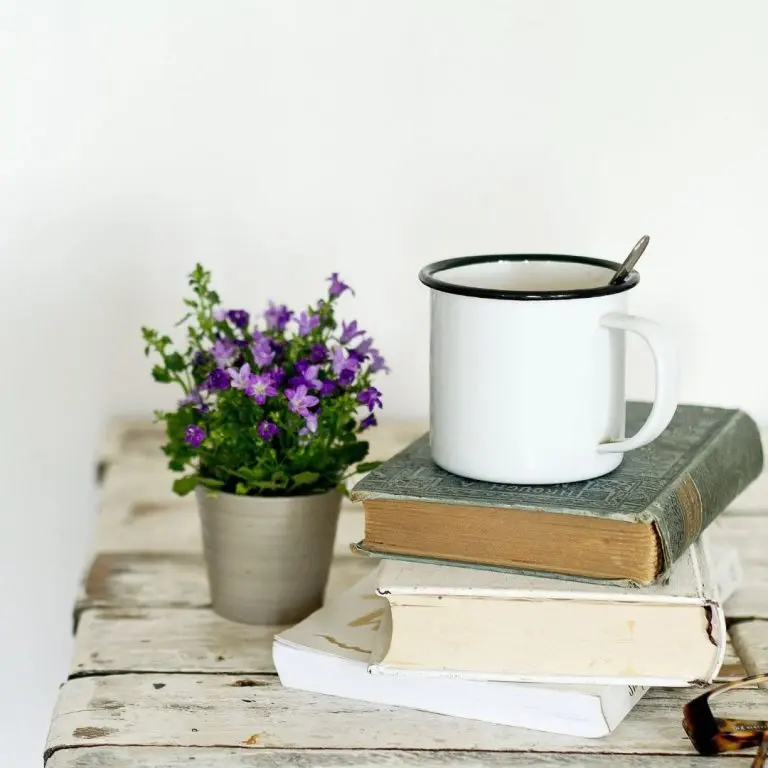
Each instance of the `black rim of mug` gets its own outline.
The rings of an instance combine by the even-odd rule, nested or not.
[[[566,262],[601,267],[615,272],[620,267],[619,263],[596,258],[561,254],[500,254],[461,257],[443,260],[429,264],[420,270],[419,279],[423,284],[436,291],[478,298],[508,300],[556,300],[588,298],[615,294],[627,291],[637,285],[640,279],[639,273],[633,270],[622,283],[591,288],[547,291],[522,291],[485,288],[463,285],[445,281],[436,276],[445,270],[477,264],[488,263],[534,261]]]

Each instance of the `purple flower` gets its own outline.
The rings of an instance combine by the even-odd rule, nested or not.
[[[371,413],[363,419],[360,423],[360,431],[362,431],[369,428],[369,427],[376,426],[377,422],[374,414]]]
[[[289,310],[285,305],[276,306],[271,300],[269,306],[265,313],[265,317],[268,327],[283,330],[293,315],[293,312]]]
[[[353,383],[355,376],[355,372],[347,369],[344,369],[339,376],[338,382],[341,387],[346,387]]]
[[[290,410],[306,418],[309,413],[309,409],[319,402],[318,398],[312,395],[308,394],[308,390],[306,386],[302,384],[295,389],[289,388],[285,390],[285,394],[288,399]]]
[[[336,388],[336,382],[331,379],[326,379],[321,382],[321,387],[319,393],[321,397],[327,397],[333,394]]]
[[[347,357],[343,348],[338,347],[333,351],[332,364],[332,369],[337,376],[340,376],[342,372],[346,370],[350,371],[354,374],[356,372],[360,362],[352,357]]]
[[[229,320],[238,328],[245,328],[248,324],[250,317],[247,311],[240,309],[233,310],[230,310],[226,313]]]
[[[373,342],[373,338],[365,338],[357,346],[349,351],[350,356],[353,357],[361,362],[365,360],[369,355],[371,351],[371,346]]]
[[[329,295],[332,297],[338,297],[346,290],[351,290],[349,286],[340,280],[337,272],[333,272],[327,280],[331,282],[329,289]]]
[[[196,448],[202,443],[206,436],[205,431],[197,425],[191,424],[185,429],[184,438],[185,442],[191,447]]]
[[[303,374],[306,381],[311,388],[318,390],[322,387],[322,383],[318,377],[320,365],[312,365],[307,368]]]
[[[364,335],[366,331],[358,329],[358,325],[355,319],[351,323],[347,324],[342,320],[342,333],[340,339],[341,344],[348,344],[356,338],[356,337]]]
[[[217,340],[212,349],[211,353],[217,365],[223,367],[231,363],[237,351],[237,347],[232,340],[225,338]]]
[[[219,309],[214,310],[213,314],[214,318],[217,322],[224,322],[227,318],[228,310],[221,308],[217,308]]]
[[[320,325],[320,317],[316,314],[308,315],[306,311],[302,311],[298,317],[298,332],[299,336],[305,336]]]
[[[226,371],[230,377],[232,388],[242,390],[247,392],[251,384],[252,375],[250,365],[246,362],[239,370],[236,368],[230,368]]]
[[[296,369],[300,376],[296,376],[291,379],[289,383],[292,388],[296,388],[297,385],[303,384],[309,388],[320,389],[321,383],[318,377],[320,365],[311,365],[308,360],[302,359],[297,362]]]
[[[283,369],[279,368],[275,368],[265,373],[270,377],[270,378],[274,387],[279,388],[282,384],[285,377],[285,373]]]
[[[324,344],[316,344],[312,346],[310,353],[310,362],[316,364],[321,363],[325,361],[327,357],[327,349]]]
[[[391,372],[390,369],[386,364],[384,358],[382,357],[377,349],[371,348],[369,351],[372,358],[371,371],[373,373],[383,370],[387,373]]]
[[[270,374],[251,376],[250,386],[247,393],[253,397],[257,404],[263,405],[268,397],[276,396],[278,391],[273,384],[272,378]]]
[[[179,406],[189,405],[193,405],[198,406],[202,404],[201,396],[198,390],[194,389],[178,402]]]
[[[205,384],[206,388],[212,390],[227,390],[230,386],[230,378],[224,370],[217,368],[209,374]]]
[[[284,355],[285,347],[286,345],[274,339],[270,339],[270,342],[272,349],[275,353],[276,359],[280,359]]]
[[[262,336],[251,345],[250,348],[255,362],[260,368],[268,365],[275,359],[275,354],[268,338]]]
[[[358,402],[368,407],[369,411],[373,411],[376,406],[380,408],[383,407],[382,402],[380,398],[382,393],[376,387],[370,387],[358,393],[357,398]]]
[[[270,421],[265,420],[260,422],[257,428],[258,435],[262,440],[267,441],[278,435],[280,431],[277,425]]]
[[[316,433],[318,425],[318,420],[319,412],[315,413],[309,412],[306,417],[305,427],[302,427],[299,431],[299,435],[307,435],[311,433]]]

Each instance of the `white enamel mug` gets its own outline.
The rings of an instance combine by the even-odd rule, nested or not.
[[[485,481],[519,484],[551,484],[585,480],[606,474],[619,466],[625,452],[650,443],[665,430],[676,410],[678,369],[675,345],[668,331],[654,321],[627,313],[629,292],[640,282],[635,270],[618,286],[608,285],[619,264],[592,258],[560,255],[495,255],[457,258],[434,263],[421,270],[418,278],[431,289],[430,389],[430,444],[433,461],[452,474]],[[646,423],[633,435],[625,438],[625,331],[637,333],[649,345],[655,364],[655,400]]]

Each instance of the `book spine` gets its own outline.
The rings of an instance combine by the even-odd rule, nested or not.
[[[646,511],[655,524],[662,548],[662,578],[672,565],[729,504],[759,475],[763,467],[763,451],[758,426],[745,412],[737,411],[724,427],[716,434],[676,480],[660,494]]]

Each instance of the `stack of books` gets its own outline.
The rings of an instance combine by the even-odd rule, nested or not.
[[[652,444],[627,454],[619,468],[595,480],[551,486],[521,486],[486,483],[454,476],[431,462],[428,434],[361,479],[351,497],[363,502],[366,538],[352,549],[380,560],[376,571],[299,624],[275,636],[273,658],[282,683],[287,687],[570,735],[599,738],[615,729],[650,686],[689,686],[713,681],[722,664],[727,636],[722,604],[742,578],[737,552],[712,542],[709,524],[762,472],[763,454],[758,427],[742,410],[682,405],[665,432]],[[649,404],[628,403],[627,430],[630,434],[647,418]]]

